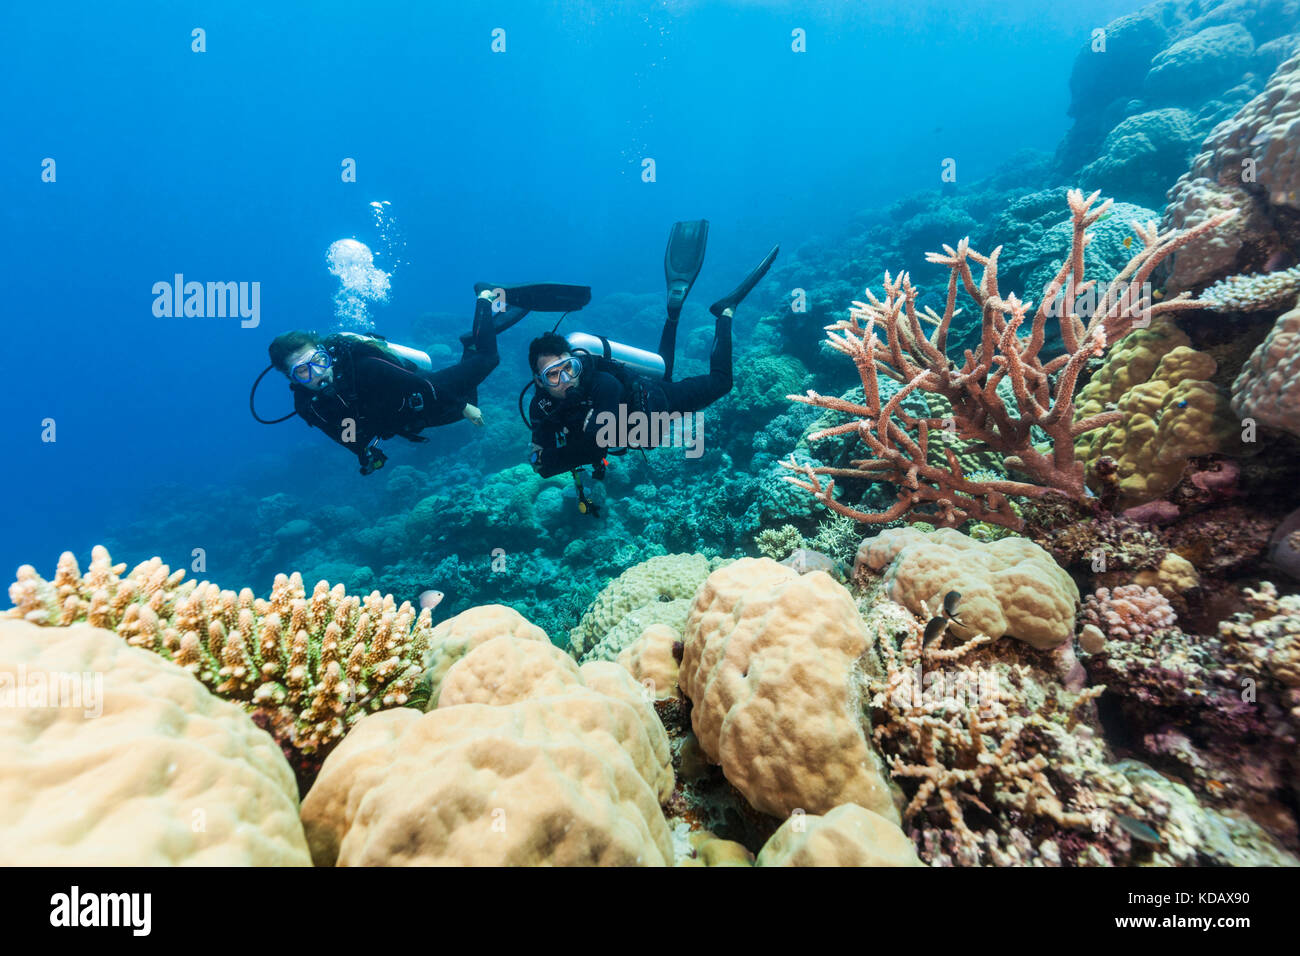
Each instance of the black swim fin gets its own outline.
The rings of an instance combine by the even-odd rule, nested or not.
[[[708,308],[715,317],[721,317],[723,312],[728,309],[734,310],[753,289],[768,271],[779,252],[779,245],[776,245],[753,271],[727,296],[717,301]]]
[[[494,334],[499,334],[511,327],[529,313],[528,309],[513,306],[494,316]],[[459,339],[463,346],[468,348],[475,337],[475,331],[460,334]]]
[[[591,301],[591,290],[589,286],[558,283],[534,283],[514,285],[500,285],[492,283],[477,283],[474,287],[476,295],[487,289],[503,289],[505,305],[521,308],[528,311],[551,312],[564,312],[580,310]]]
[[[687,296],[702,266],[706,249],[709,222],[702,220],[676,222],[672,228],[665,252],[664,266],[668,297],[668,315],[670,320],[677,321]]]

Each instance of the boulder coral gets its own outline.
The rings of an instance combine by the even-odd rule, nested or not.
[[[802,575],[769,559],[745,558],[711,573],[696,594],[685,629],[683,658],[679,678],[683,691],[692,702],[691,722],[702,749],[755,810],[782,818],[797,809],[819,814],[843,803],[856,803],[896,823],[900,818],[882,764],[870,742],[870,722],[860,706],[866,678],[859,666],[867,647],[867,635],[856,606],[848,591],[822,571]]]
[[[870,866],[874,867],[923,866],[912,842],[896,823],[862,807],[850,803],[837,806],[824,815],[796,814],[786,821],[762,848],[755,862],[756,866],[813,867],[828,866]]]
[[[698,554],[672,554],[653,557],[630,568],[606,585],[569,635],[569,652],[576,660],[597,659],[613,660],[651,624],[662,623],[680,630],[684,624],[690,600],[703,580],[724,561]]]
[[[952,529],[939,529],[929,533],[910,528],[888,529],[861,542],[854,571],[881,574],[888,597],[924,619],[940,611],[946,594],[955,590],[961,595],[956,615],[961,621],[950,623],[951,632],[962,639],[982,634],[993,639],[1008,635],[1040,649],[1050,649],[1071,640],[1074,630],[1074,611],[1080,594],[1073,580],[1042,548],[1025,538],[1011,537],[983,543]]]
[[[1170,322],[1155,322],[1149,327],[1134,331],[1111,350],[1104,365],[1081,391],[1075,417],[1085,419],[1113,407],[1121,413],[1115,421],[1075,439],[1076,454],[1086,462],[1088,485],[1100,494],[1115,486],[1121,508],[1132,507],[1158,499],[1170,491],[1182,477],[1192,457],[1240,450],[1239,423],[1232,415],[1227,394],[1211,381],[1218,367],[1211,355],[1191,349],[1188,337]]]
[[[308,841],[316,865],[669,865],[673,859],[672,838],[659,804],[673,791],[673,777],[666,733],[634,680],[617,665],[601,662],[579,668],[566,655],[538,642],[502,635],[475,646],[445,672],[439,704],[423,715],[407,707],[364,719],[326,761],[301,810]]]
[[[1294,307],[1279,317],[1265,339],[1252,353],[1233,384],[1231,408],[1237,415],[1254,419],[1260,424],[1300,436],[1300,300]]]
[[[41,628],[30,622],[0,620],[0,864],[8,866],[264,866],[311,864],[298,814],[298,795],[292,771],[275,742],[236,705],[219,699],[183,669],[157,655],[130,646],[110,631],[84,625]]]
[[[84,577],[70,551],[61,555],[53,582],[43,581],[31,566],[22,566],[8,592],[14,607],[5,615],[39,624],[67,625],[83,621],[115,631],[131,645],[149,650],[187,670],[216,694],[264,715],[280,743],[302,754],[323,752],[340,740],[350,725],[365,713],[409,703],[420,676],[419,662],[431,629],[430,614],[375,591],[364,598],[345,594],[344,586],[318,582],[309,598],[300,575],[277,575],[268,599],[256,598],[248,587],[237,593],[208,582],[183,582],[184,570],[172,571],[155,556],[123,576],[126,564],[114,564],[107,549],[96,545]]]

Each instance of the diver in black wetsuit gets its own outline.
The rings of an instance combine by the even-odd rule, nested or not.
[[[529,463],[544,478],[591,464],[595,478],[603,478],[607,455],[614,450],[602,438],[602,429],[619,417],[638,412],[650,416],[700,411],[729,392],[732,386],[732,317],[736,308],[767,271],[780,250],[777,246],[733,292],[709,307],[716,320],[708,374],[672,381],[677,323],[683,302],[702,263],[708,221],[700,220],[676,224],[664,259],[669,289],[669,315],[661,336],[659,352],[663,368],[662,375],[640,374],[616,361],[602,361],[591,353],[574,352],[566,339],[552,332],[531,342],[528,361],[537,387],[527,416],[532,432]],[[628,447],[655,447],[653,442]],[[587,505],[579,484],[581,506]]]
[[[466,419],[481,427],[484,421],[477,403],[477,387],[499,363],[496,336],[534,309],[541,311],[581,308],[591,296],[587,287],[547,285],[509,287],[509,296],[502,288],[480,283],[472,331],[460,337],[464,351],[458,364],[434,371],[426,353],[391,344],[379,337],[342,333],[321,339],[313,332],[295,331],[279,335],[268,348],[272,366],[289,377],[296,415],[357,456],[362,476],[382,467],[388,458],[378,447],[378,440],[400,436],[414,442],[426,441],[420,430]],[[495,316],[493,302],[511,302]]]

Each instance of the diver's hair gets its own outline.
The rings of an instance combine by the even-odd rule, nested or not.
[[[268,352],[272,365],[281,372],[287,374],[289,370],[287,364],[289,357],[309,346],[318,345],[320,340],[314,331],[292,330],[276,337],[268,347]]]
[[[565,338],[554,332],[548,332],[533,340],[529,347],[529,361],[530,369],[534,374],[538,374],[537,360],[541,355],[552,354],[557,356],[570,352],[570,346]]]

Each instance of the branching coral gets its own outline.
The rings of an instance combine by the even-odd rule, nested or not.
[[[864,400],[861,405],[811,391],[792,400],[849,414],[853,420],[809,436],[812,440],[850,433],[860,437],[875,457],[851,461],[849,468],[782,463],[801,477],[785,477],[832,510],[861,522],[880,523],[901,519],[952,527],[972,518],[1020,530],[1023,523],[1006,496],[1040,497],[1055,492],[1080,501],[1086,496],[1083,464],[1075,459],[1074,439],[1115,420],[1119,412],[1104,412],[1074,421],[1074,394],[1085,362],[1156,314],[1201,307],[1184,294],[1152,303],[1146,285],[1157,265],[1185,243],[1225,222],[1233,212],[1213,216],[1190,230],[1159,233],[1154,225],[1132,224],[1144,246],[1094,301],[1094,280],[1084,280],[1084,251],[1090,237],[1086,230],[1108,211],[1110,200],[1093,209],[1096,198],[1072,189],[1067,196],[1074,223],[1071,250],[1030,320],[1028,338],[1019,334],[1033,304],[1012,294],[1004,298],[997,287],[999,247],[986,257],[970,248],[967,240],[926,257],[950,270],[944,315],[917,313],[916,292],[906,271],[893,279],[886,273],[883,301],[868,291],[869,303],[854,302],[849,318],[828,326],[828,344],[853,360],[863,384]],[[972,481],[950,450],[944,466],[927,460],[932,430],[947,428],[964,440],[980,442],[1002,455],[1004,466],[1030,479]],[[885,512],[864,513],[834,499],[834,479],[839,477],[887,481],[899,487],[897,502]],[[946,344],[960,289],[965,289],[982,314],[982,340],[959,367],[947,355]],[[914,417],[901,409],[902,400],[916,389],[940,395],[952,405],[951,418]],[[1040,357],[1049,317],[1058,317],[1065,354],[1047,360]],[[879,376],[906,384],[882,405]],[[1016,409],[1009,409],[997,391],[1004,377],[1011,381]],[[1050,447],[1042,451],[1032,441],[1035,426],[1048,436]],[[978,285],[972,273],[971,262],[985,269]],[[935,327],[928,337],[922,326],[922,318]],[[876,335],[877,324],[886,330],[884,343]]]
[[[15,607],[5,615],[45,625],[67,625],[83,621],[114,631],[131,645],[150,650],[190,671],[213,692],[261,714],[276,739],[305,754],[328,749],[365,713],[406,704],[421,675],[420,663],[432,629],[428,610],[417,615],[408,602],[397,607],[392,597],[374,592],[364,598],[347,595],[342,586],[319,582],[308,598],[300,575],[277,575],[269,599],[256,598],[249,588],[236,593],[208,582],[183,582],[184,570],[173,572],[157,558],[144,562],[123,577],[126,564],[114,564],[106,548],[96,546],[84,577],[70,551],[61,556],[53,582],[45,582],[29,564],[21,567],[8,593]]]

